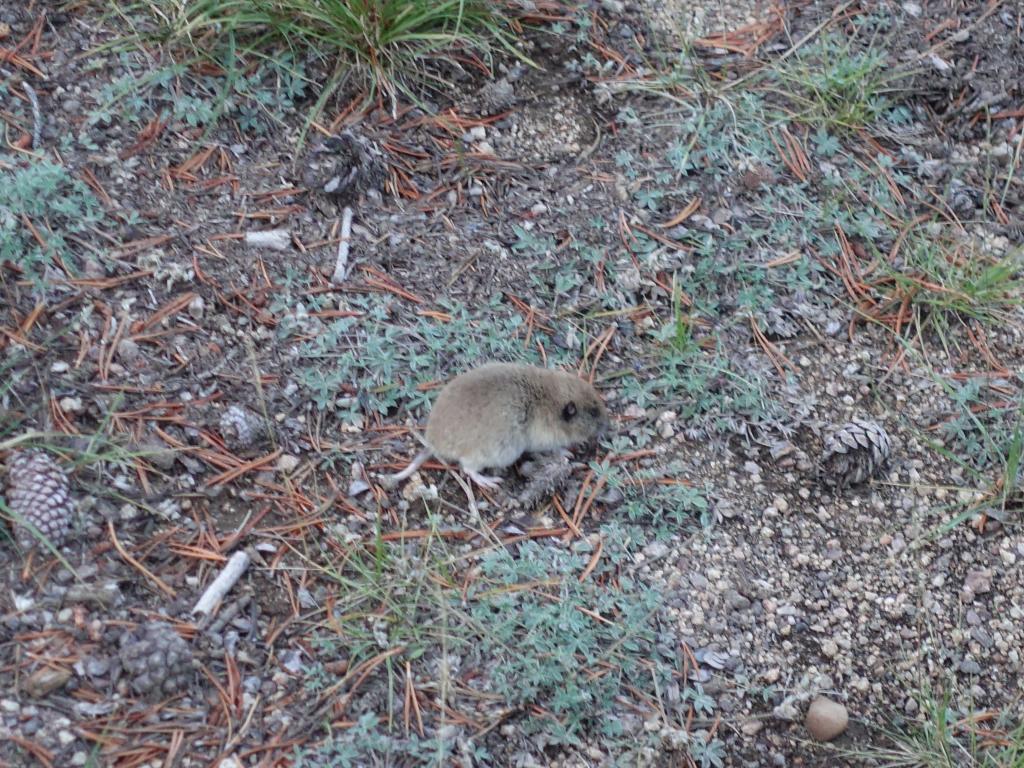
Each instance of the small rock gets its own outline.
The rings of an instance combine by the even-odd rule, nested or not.
[[[665,543],[657,541],[653,541],[644,548],[644,555],[649,559],[658,559],[663,557],[668,554],[669,548]]]
[[[89,657],[85,663],[85,670],[88,675],[95,677],[101,677],[106,675],[110,671],[111,663],[108,657]]]
[[[830,741],[844,732],[847,728],[849,719],[847,710],[845,706],[826,697],[820,696],[814,699],[809,706],[805,720],[805,726],[813,738],[819,741]]]
[[[142,457],[149,461],[161,469],[168,471],[172,469],[176,462],[177,458],[177,453],[174,449],[170,448],[162,441],[153,436],[141,442],[138,446]]]
[[[289,473],[295,470],[299,465],[301,461],[300,458],[290,454],[282,454],[278,459],[276,463],[277,470],[282,472]]]
[[[789,721],[793,721],[798,720],[799,712],[793,699],[789,697],[773,708],[773,715],[778,719]]]
[[[725,601],[729,608],[734,611],[743,611],[748,609],[751,604],[749,599],[738,592],[734,590],[729,590],[725,596]]]
[[[952,66],[950,64],[934,53],[928,55],[927,60],[936,70],[943,74],[947,74],[952,70]]]
[[[501,80],[489,82],[481,89],[480,93],[481,101],[488,112],[496,112],[504,110],[513,104],[515,100],[515,95],[513,86],[509,81],[503,78]]]
[[[44,697],[53,691],[65,685],[71,677],[71,671],[66,668],[48,668],[44,667],[37,670],[29,676],[25,683],[26,691],[32,696],[38,698]]]
[[[356,497],[365,492],[371,489],[371,485],[364,480],[361,479],[355,480],[349,483],[348,492],[349,497]]]
[[[992,580],[992,573],[990,569],[983,569],[971,570],[965,578],[963,586],[964,591],[968,591],[974,595],[987,593],[991,590]]]
[[[916,2],[905,2],[901,5],[904,12],[914,18],[920,17],[922,12],[922,8],[920,4]]]
[[[763,721],[755,718],[749,718],[741,724],[740,729],[743,734],[749,736],[755,736],[763,729],[764,725]]]
[[[130,339],[123,339],[118,343],[117,350],[118,356],[123,363],[130,365],[138,360],[141,356],[141,350],[138,343]]]
[[[634,403],[630,403],[623,411],[623,415],[627,418],[636,419],[643,418],[647,415],[645,409]]]
[[[980,675],[982,672],[982,668],[977,662],[972,659],[967,658],[962,661],[959,666],[960,671],[965,674],[974,675]]]
[[[202,296],[197,295],[190,300],[187,309],[189,315],[195,320],[200,320],[203,316],[205,308],[205,302]]]
[[[699,590],[706,590],[709,585],[709,581],[704,575],[697,572],[691,573],[689,578],[692,586]]]
[[[84,407],[81,398],[75,397],[64,397],[59,402],[61,410],[67,413],[79,413],[83,411]]]
[[[16,701],[9,699],[0,700],[0,711],[10,714],[15,714],[21,712],[21,705]]]

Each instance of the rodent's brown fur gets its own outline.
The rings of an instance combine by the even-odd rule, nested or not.
[[[429,451],[446,460],[459,462],[472,478],[482,485],[494,484],[495,478],[481,478],[479,473],[484,467],[508,467],[525,452],[558,451],[589,440],[601,434],[608,427],[608,414],[601,397],[589,383],[567,372],[517,364],[490,363],[460,375],[446,385],[431,408],[426,431],[426,441]],[[408,469],[393,477],[400,480],[408,476],[427,457],[422,453]]]

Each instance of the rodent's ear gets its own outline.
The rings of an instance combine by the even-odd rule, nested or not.
[[[568,421],[572,420],[577,415],[577,407],[574,401],[570,401],[563,407],[562,414],[563,420]]]

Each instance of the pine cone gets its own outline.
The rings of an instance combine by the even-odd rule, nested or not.
[[[520,505],[527,509],[534,507],[541,499],[561,490],[568,482],[572,475],[573,467],[567,459],[560,457],[544,462],[538,461],[522,467],[520,471],[525,472],[527,466],[531,467],[532,471],[529,482],[517,498]]]
[[[266,432],[262,418],[254,412],[236,405],[230,405],[221,415],[219,421],[219,429],[228,446],[234,450],[241,450],[251,447],[259,440],[265,437]]]
[[[28,450],[12,454],[7,462],[7,504],[13,514],[15,535],[20,547],[27,549],[37,544],[39,535],[43,536],[55,547],[59,547],[65,540],[70,530],[75,507],[70,494],[68,479],[60,465],[48,454],[40,451]]]
[[[171,696],[186,690],[194,677],[195,664],[190,646],[166,622],[150,622],[122,635],[120,642],[120,655],[122,667],[130,676],[129,683],[135,693],[141,695],[152,695],[156,697]]]
[[[351,203],[368,190],[380,187],[387,178],[387,165],[384,154],[379,146],[367,136],[358,135],[349,129],[338,135],[327,137],[307,155],[303,175],[304,184],[309,188],[318,190],[344,204]]]
[[[863,419],[855,419],[842,426],[826,438],[821,463],[820,476],[824,482],[840,487],[854,485],[865,481],[875,474],[889,458],[891,453],[891,445],[890,438],[882,427],[875,422]]]

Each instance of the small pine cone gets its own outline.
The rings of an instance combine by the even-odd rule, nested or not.
[[[821,463],[820,475],[823,481],[838,487],[843,487],[858,484],[870,478],[885,464],[891,453],[891,441],[884,429],[875,422],[863,419],[855,419],[842,426],[826,438]]]
[[[151,695],[157,698],[172,696],[187,690],[194,676],[195,664],[190,646],[169,624],[162,622],[150,622],[130,632],[123,634],[120,641],[120,657],[123,670],[128,674],[130,687],[138,695]]]
[[[351,202],[367,191],[381,186],[387,178],[388,168],[384,154],[378,144],[368,137],[347,129],[340,134],[326,138],[307,155],[302,179],[308,188],[318,190],[342,203]]]
[[[253,446],[256,442],[264,437],[266,433],[262,417],[247,409],[236,405],[231,405],[222,414],[219,421],[219,428],[221,434],[230,448],[237,450],[245,449]]]
[[[532,472],[529,481],[517,498],[520,505],[524,508],[529,509],[535,506],[544,497],[550,498],[552,494],[559,491],[568,484],[573,472],[573,468],[570,462],[564,458],[557,457],[542,463],[538,461],[530,465],[525,465],[521,471],[525,472],[527,466],[531,468]]]
[[[68,479],[62,468],[50,455],[40,451],[28,450],[15,453],[7,460],[7,504],[13,514],[16,539],[21,547],[27,549],[39,543],[38,536],[42,535],[55,547],[62,545],[70,530],[75,507],[71,497]],[[34,527],[38,533],[34,533],[26,523]]]

